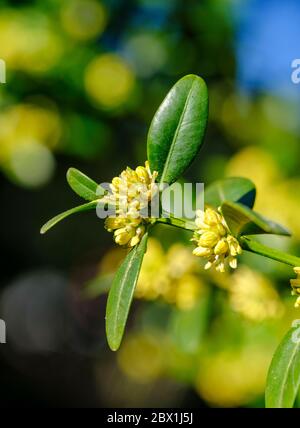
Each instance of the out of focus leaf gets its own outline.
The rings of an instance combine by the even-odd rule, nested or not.
[[[159,108],[154,117],[149,130],[147,146],[148,150],[148,157],[152,171],[158,171],[160,182],[171,184],[183,173],[193,160],[197,153],[202,143],[206,129],[208,113],[208,95],[206,85],[202,78],[195,75],[187,75],[176,83],[170,91]]]
[[[199,302],[192,308],[188,310],[174,310],[171,320],[171,333],[173,341],[178,347],[180,349],[188,353],[195,353],[199,348],[206,330],[208,321],[209,305],[209,295],[205,296],[202,296]]]
[[[256,234],[270,234],[290,236],[290,232],[282,226],[267,219],[261,215],[257,213],[248,207],[240,203],[225,201],[221,207],[222,213],[230,230],[232,234],[236,236]]]
[[[73,208],[60,214],[56,216],[50,220],[41,228],[40,233],[44,234],[48,231],[58,223],[71,215],[78,213],[95,209],[100,202],[98,201],[93,201],[83,205]]]
[[[268,374],[265,396],[266,404],[266,408],[292,408],[294,404],[300,385],[300,328],[298,324],[288,332],[274,354]]]
[[[67,173],[67,180],[70,186],[74,192],[84,199],[91,201],[95,200],[104,195],[105,190],[94,181],[90,178],[78,170],[74,168],[70,168]]]
[[[113,279],[114,275],[112,274],[108,274],[104,275],[100,275],[94,278],[87,283],[83,291],[83,296],[87,298],[88,299],[93,299],[98,297],[103,294],[108,292],[111,286]]]
[[[134,292],[138,279],[144,255],[146,250],[148,236],[146,233],[139,244],[131,250],[119,268],[115,276],[109,293],[106,310],[106,331],[108,343],[111,349],[115,351],[119,348],[124,332],[126,323]]]
[[[215,182],[205,188],[205,204],[211,205],[211,206],[216,208],[222,205],[222,203],[226,201],[237,202],[241,203],[249,208],[253,208],[255,202],[256,194],[256,189],[254,183],[250,180],[245,178],[235,177],[230,177]]]

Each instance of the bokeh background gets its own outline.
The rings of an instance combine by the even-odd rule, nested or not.
[[[8,343],[0,346],[0,406],[69,407],[262,407],[265,378],[272,354],[284,333],[300,314],[293,307],[294,299],[290,297],[289,279],[292,275],[292,269],[254,255],[243,255],[238,270],[233,276],[205,273],[197,259],[192,257],[188,234],[164,227],[157,229],[150,241],[124,341],[117,354],[108,350],[104,331],[105,291],[124,252],[115,248],[101,221],[92,212],[67,220],[45,237],[39,235],[39,227],[52,216],[81,202],[66,185],[65,174],[70,165],[80,169],[99,182],[109,181],[125,167],[142,164],[146,157],[146,135],[152,117],[170,87],[182,76],[189,73],[199,74],[207,81],[210,95],[210,120],[204,147],[184,178],[206,184],[223,177],[240,175],[254,179],[258,189],[256,209],[289,227],[294,233],[293,239],[267,238],[269,244],[296,254],[300,252],[300,120],[300,87],[291,82],[292,60],[300,57],[300,4],[297,0],[24,0],[0,0],[0,57],[7,63],[7,83],[0,85],[0,240],[1,246],[0,317],[6,321]]]

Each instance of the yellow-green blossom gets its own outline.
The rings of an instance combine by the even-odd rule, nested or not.
[[[284,310],[284,307],[277,292],[269,278],[256,271],[252,270],[245,266],[241,266],[234,274],[230,276],[228,283],[229,300],[233,309],[252,321],[260,322],[269,319],[281,316]]]
[[[290,282],[292,289],[292,295],[298,296],[296,301],[295,303],[295,307],[298,308],[300,307],[300,267],[296,267],[295,266],[294,271],[297,275],[297,278],[295,279],[291,279]]]
[[[242,250],[236,238],[230,234],[230,232],[223,216],[218,212],[210,208],[206,208],[205,211],[198,210],[196,213],[196,218],[195,222],[197,228],[192,239],[197,245],[192,254],[208,259],[204,269],[208,269],[213,266],[218,272],[225,272],[225,263],[227,260],[231,268],[235,269],[237,266],[237,255],[241,254]]]
[[[134,170],[128,167],[117,177],[113,178],[110,188],[110,193],[104,196],[102,201],[115,207],[115,216],[108,217],[105,222],[105,226],[108,231],[114,233],[114,239],[116,243],[122,246],[133,247],[139,243],[146,230],[149,220],[150,215],[142,211],[148,210],[152,199],[157,191],[157,184],[154,183],[158,173],[156,172],[151,173],[149,163],[145,161],[145,167],[139,166]]]
[[[135,292],[135,297],[142,299],[149,300],[161,299],[169,304],[176,305],[179,310],[189,310],[195,307],[200,298],[206,294],[207,290],[205,284],[198,274],[199,265],[187,247],[180,244],[173,244],[166,253],[159,241],[153,238],[149,238],[147,246],[147,252],[145,255],[139,278]]]

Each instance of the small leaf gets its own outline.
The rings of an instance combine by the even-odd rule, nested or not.
[[[239,203],[237,203],[226,201],[221,206],[222,213],[230,230],[232,234],[236,236],[256,234],[270,234],[290,236],[290,232],[282,226],[267,219],[261,215],[252,210],[248,207]]]
[[[297,320],[294,328],[290,329],[277,349],[273,357],[270,368],[268,373],[265,396],[267,408],[292,408],[294,404],[300,385],[300,325]]]
[[[70,186],[74,192],[84,199],[91,201],[98,199],[103,196],[105,192],[103,188],[90,178],[78,170],[74,168],[70,168],[67,173],[67,180]]]
[[[222,205],[224,201],[238,202],[249,207],[249,208],[253,208],[255,202],[256,194],[256,189],[254,184],[251,180],[244,178],[236,177],[224,178],[226,179],[219,180],[206,187],[204,192],[205,196],[205,204],[211,205],[213,207],[217,208]]]
[[[188,75],[178,81],[170,91],[156,113],[149,129],[147,147],[151,171],[158,171],[160,182],[171,184],[184,172],[191,163],[197,154],[203,140],[207,124],[208,110],[208,96],[206,84],[201,78],[195,75]]]
[[[119,268],[116,274],[111,287],[108,298],[106,310],[106,331],[108,343],[111,349],[115,351],[119,348],[123,335],[136,284],[137,284],[138,278],[146,248],[148,235],[146,233],[139,244],[131,250]]]
[[[100,202],[98,201],[93,201],[83,205],[73,208],[58,215],[53,218],[46,223],[41,229],[40,234],[44,234],[58,223],[71,215],[85,211],[91,210],[95,209]]]

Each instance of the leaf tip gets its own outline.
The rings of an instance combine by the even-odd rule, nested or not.
[[[118,337],[114,337],[116,336],[111,334],[110,333],[108,329],[108,325],[106,325],[106,334],[107,342],[109,346],[110,349],[114,352],[116,352],[119,348],[121,344],[122,338]],[[107,324],[107,319],[106,322]]]
[[[69,184],[69,181],[71,177],[74,173],[75,172],[75,168],[72,167],[68,169],[66,174],[66,178]]]
[[[120,345],[119,343],[116,343],[108,341],[109,349],[110,347],[111,351],[115,352],[119,349]]]
[[[40,229],[40,234],[43,235],[47,232],[48,228],[47,229],[48,223],[44,224]]]

